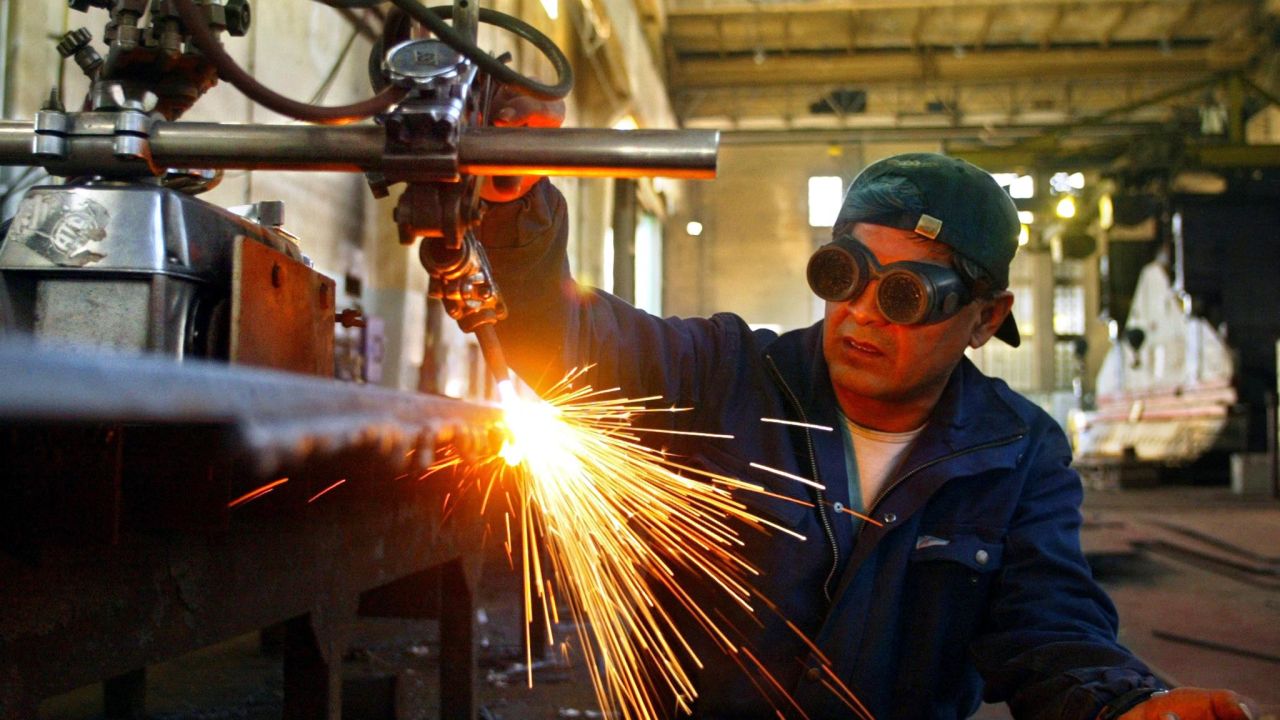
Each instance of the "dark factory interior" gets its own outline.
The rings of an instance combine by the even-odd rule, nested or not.
[[[0,0],[0,720],[331,720],[770,719],[1273,720],[1280,717],[1280,6],[1277,0],[459,0],[433,7],[417,0]]]

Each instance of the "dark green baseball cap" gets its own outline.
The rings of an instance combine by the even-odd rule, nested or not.
[[[1014,202],[989,173],[963,160],[933,153],[908,153],[893,156],[871,164],[858,175],[848,189],[835,223],[836,227],[862,222],[907,230],[945,244],[986,271],[997,289],[1007,289],[1010,263],[1017,249],[1021,225]],[[996,337],[1015,347],[1020,344],[1020,335],[1011,313],[996,333]]]

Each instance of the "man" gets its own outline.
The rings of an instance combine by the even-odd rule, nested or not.
[[[667,448],[713,471],[754,481],[812,507],[765,496],[740,497],[754,511],[809,538],[805,543],[747,533],[743,555],[763,571],[757,585],[779,609],[753,619],[728,606],[720,608],[792,700],[769,697],[769,685],[702,643],[695,716],[705,718],[764,718],[799,707],[812,719],[854,716],[831,689],[827,669],[855,692],[877,718],[953,718],[971,715],[983,699],[1007,702],[1018,718],[1194,720],[1200,718],[1250,718],[1248,707],[1229,691],[1166,690],[1148,669],[1117,643],[1114,606],[1093,581],[1079,546],[1081,488],[1064,434],[1042,410],[974,367],[963,354],[995,337],[1016,345],[1019,339],[1006,282],[1020,224],[1011,201],[988,174],[967,163],[933,154],[900,155],[869,166],[851,185],[828,244],[809,263],[809,283],[827,302],[824,322],[782,335],[752,330],[733,314],[688,320],[655,318],[607,294],[580,290],[568,275],[565,201],[547,181],[496,183],[481,233],[511,313],[498,332],[516,367],[528,381],[557,380],[567,367],[594,365],[590,381],[632,397],[656,395],[692,411],[671,416],[676,429],[732,434],[733,440],[683,440]],[[825,485],[823,492],[756,469],[755,462]],[[519,125],[526,110],[513,110],[498,118]],[[785,623],[793,622],[817,647],[809,647]],[[860,522],[849,510],[872,517]]]

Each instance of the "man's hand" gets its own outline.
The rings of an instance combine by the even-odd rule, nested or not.
[[[542,101],[522,94],[506,85],[498,90],[491,104],[491,115],[493,126],[501,127],[558,128],[564,123],[566,108],[564,100]],[[540,176],[494,176],[486,179],[481,189],[481,198],[493,202],[509,202],[521,197],[540,180]]]
[[[1118,720],[1262,720],[1252,702],[1231,691],[1184,687],[1153,695],[1121,716]]]

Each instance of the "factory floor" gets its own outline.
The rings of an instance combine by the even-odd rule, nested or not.
[[[1267,497],[1240,498],[1224,488],[1168,487],[1151,489],[1089,492],[1085,499],[1082,543],[1097,576],[1118,606],[1121,642],[1145,660],[1162,678],[1174,685],[1230,688],[1259,702],[1265,714],[1280,717],[1280,502]],[[586,717],[594,708],[584,672],[558,670],[529,690],[520,682],[485,689],[490,717],[511,720]],[[502,594],[518,588],[518,578],[501,566],[485,574],[498,594],[489,596],[490,609],[502,606]],[[985,705],[975,717],[985,720],[1011,717],[1005,705]]]
[[[1267,715],[1280,716],[1280,502],[1268,497],[1241,498],[1221,488],[1165,488],[1091,493],[1086,497],[1082,541],[1096,576],[1106,588],[1120,611],[1120,640],[1172,685],[1231,688],[1258,701]]]
[[[1280,502],[1267,498],[1241,499],[1220,488],[1164,488],[1088,493],[1082,540],[1096,574],[1119,607],[1122,641],[1171,684],[1234,688],[1258,701],[1266,714],[1280,716]],[[509,568],[505,554],[495,547],[486,560],[479,597],[480,687],[481,720],[540,720],[600,717],[585,667],[560,661],[555,651],[534,663],[532,690],[527,685],[520,606],[520,576]],[[246,636],[149,670],[148,717],[154,720],[264,720],[280,717],[279,660],[262,653],[256,636]],[[437,717],[438,628],[423,622],[381,621],[366,624],[345,663],[344,719],[382,719],[392,705],[399,720]],[[89,720],[102,717],[99,688],[90,687],[44,702],[39,716],[45,720]],[[977,717],[987,720],[1010,717],[1003,705],[982,707]],[[566,621],[557,632],[573,629]]]

